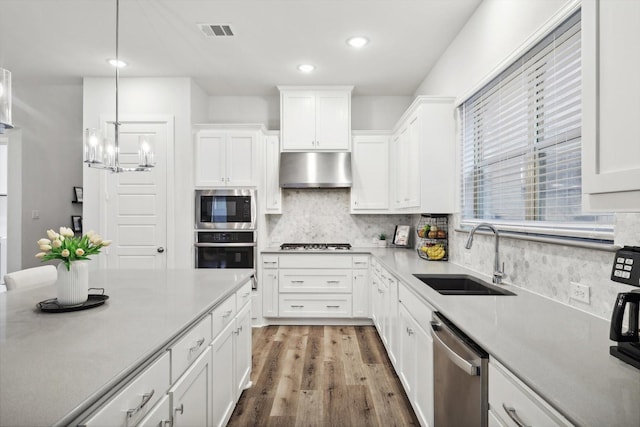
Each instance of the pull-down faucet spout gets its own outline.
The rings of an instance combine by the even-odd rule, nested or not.
[[[470,232],[467,240],[465,246],[466,249],[471,249],[473,241],[473,237],[476,231],[481,228],[485,228],[490,230],[494,233],[495,237],[494,265],[493,278],[493,283],[497,284],[501,284],[504,273],[504,266],[501,267],[499,259],[499,233],[497,229],[492,225],[488,223],[480,223],[475,226]]]

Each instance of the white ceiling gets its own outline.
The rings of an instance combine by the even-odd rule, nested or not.
[[[355,85],[355,95],[412,95],[437,60],[482,0],[120,0],[120,58],[131,64],[121,72],[121,77],[175,76],[192,77],[209,95],[272,95],[277,93],[276,85],[301,85],[342,84]],[[113,70],[105,60],[115,56],[115,0],[0,0],[0,67],[10,69],[15,84],[27,84],[32,81],[60,81],[88,76],[113,76]],[[205,38],[196,23],[223,23],[232,25],[236,35],[229,38]],[[362,50],[354,50],[346,45],[345,40],[351,35],[366,35],[372,42]],[[305,75],[297,71],[297,65],[308,62],[318,67],[314,73]]]

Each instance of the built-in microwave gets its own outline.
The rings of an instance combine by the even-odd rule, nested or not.
[[[217,229],[234,230],[238,229],[255,230],[257,213],[256,206],[256,194],[255,189],[205,189],[195,191],[195,229]]]

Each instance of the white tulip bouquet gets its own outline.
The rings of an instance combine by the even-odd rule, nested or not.
[[[55,259],[60,259],[70,271],[70,262],[81,260],[89,260],[88,256],[100,253],[100,249],[111,244],[111,240],[103,240],[101,236],[91,231],[80,237],[75,237],[74,231],[66,227],[60,227],[60,232],[58,233],[51,229],[46,231],[48,238],[41,238],[37,243],[41,251],[34,256],[44,261]]]

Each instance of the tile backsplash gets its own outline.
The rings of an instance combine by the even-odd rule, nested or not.
[[[614,252],[574,247],[516,239],[503,236],[500,241],[500,256],[505,265],[505,282],[525,289],[600,317],[609,321],[617,293],[638,288],[611,281],[610,276]],[[375,247],[378,234],[385,232],[390,240],[396,225],[410,224],[415,228],[419,220],[420,215],[390,215],[350,214],[350,189],[285,189],[283,193],[283,215],[267,215],[268,246],[277,246],[286,242],[347,242],[360,247]],[[473,247],[468,251],[464,247],[468,234],[452,231],[459,222],[459,215],[451,215],[449,223],[449,261],[490,276],[493,268],[493,235],[475,235]],[[615,243],[620,246],[628,245],[640,246],[640,214],[616,214]],[[576,282],[590,287],[590,305],[569,298],[570,282]]]
[[[267,231],[269,238],[269,246],[278,246],[282,243],[295,242],[317,242],[334,243],[345,242],[350,243],[354,246],[365,247],[375,246],[379,234],[384,232],[390,240],[396,225],[409,225],[413,223],[413,215],[388,215],[350,214],[350,189],[282,189],[282,215],[267,215]]]

